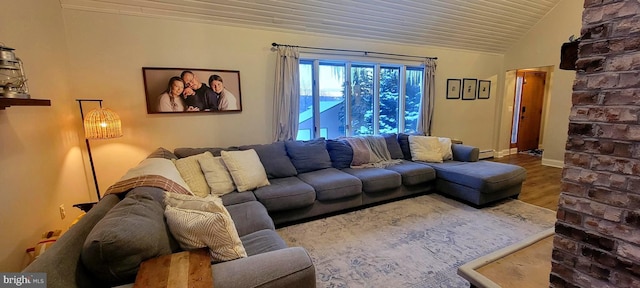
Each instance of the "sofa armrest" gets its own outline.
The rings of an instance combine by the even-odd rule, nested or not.
[[[452,144],[453,160],[457,161],[468,162],[477,162],[479,159],[479,148],[471,146],[459,144]]]
[[[120,201],[119,197],[113,194],[109,194],[104,197],[83,217],[65,233],[48,249],[32,263],[25,268],[22,272],[26,273],[31,272],[42,272],[47,273],[47,287],[99,287],[98,283],[94,283],[93,275],[83,266],[80,256],[86,238],[97,222],[102,219],[107,212]]]
[[[288,247],[290,248],[272,251],[226,262],[219,263],[212,266],[212,271],[214,283],[214,287],[289,287],[293,288],[298,287],[316,287],[315,268],[306,250],[301,247]]]

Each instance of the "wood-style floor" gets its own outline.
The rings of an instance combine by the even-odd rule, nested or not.
[[[496,162],[506,163],[518,165],[526,169],[527,173],[526,179],[523,183],[522,191],[518,199],[524,202],[550,209],[556,212],[561,188],[562,169],[548,166],[541,165],[541,157],[532,156],[527,154],[513,154],[506,157],[489,159]]]

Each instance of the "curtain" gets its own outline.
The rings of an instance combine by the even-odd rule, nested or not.
[[[297,47],[291,47],[279,46],[277,49],[277,58],[275,80],[274,111],[274,119],[273,123],[274,129],[274,141],[295,140],[297,136],[299,116],[299,93],[300,89],[299,76],[299,53]]]
[[[422,99],[420,105],[418,123],[417,131],[426,135],[431,135],[431,129],[433,116],[435,96],[435,77],[436,63],[435,59],[427,59],[424,63],[424,67],[423,92]]]

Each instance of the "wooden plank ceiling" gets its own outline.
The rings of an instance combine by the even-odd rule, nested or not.
[[[495,53],[504,53],[548,13],[561,0],[295,0],[60,0],[63,8],[152,17],[162,17],[260,29],[317,33],[347,37],[394,42],[405,44],[434,46]]]

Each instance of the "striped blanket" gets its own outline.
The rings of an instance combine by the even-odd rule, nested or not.
[[[182,194],[193,195],[189,187],[180,175],[177,169],[171,160],[160,158],[150,158],[142,161],[137,166],[132,168],[114,184],[107,189],[104,195],[125,192],[137,187],[147,186],[160,188],[166,191]]]

